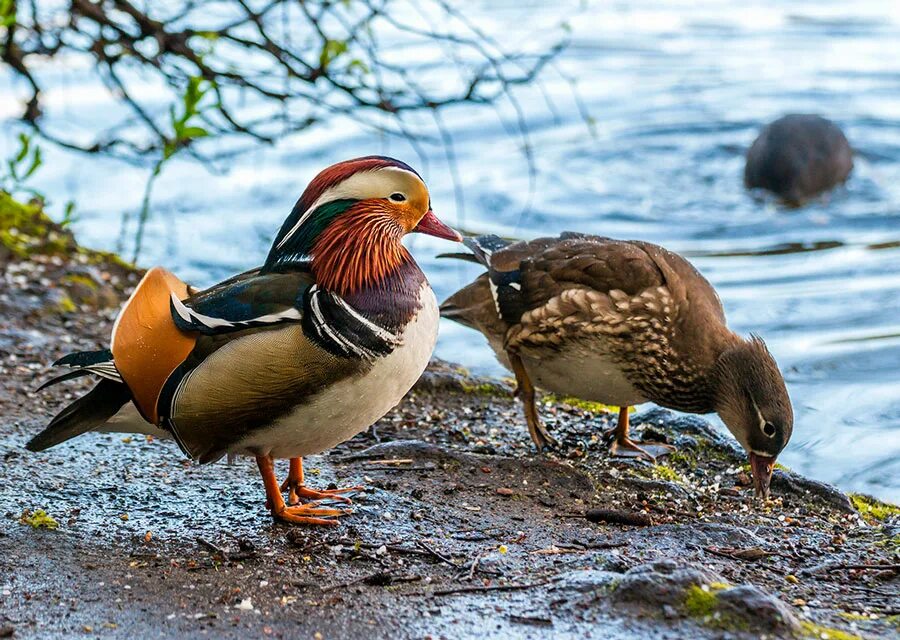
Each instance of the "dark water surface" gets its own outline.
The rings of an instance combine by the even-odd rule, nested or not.
[[[374,152],[397,155],[422,170],[431,186],[435,210],[448,222],[467,230],[525,237],[575,230],[653,241],[688,255],[719,290],[733,329],[763,335],[785,372],[796,410],[795,436],[782,461],[807,475],[896,501],[900,500],[900,5],[888,2],[762,2],[749,9],[730,8],[718,2],[674,2],[556,3],[485,2],[469,16],[506,43],[543,42],[550,26],[569,19],[572,42],[540,87],[518,92],[537,171],[531,179],[512,105],[502,104],[498,113],[469,106],[445,114],[459,171],[455,189],[444,147],[426,144],[424,159],[403,142],[364,132],[348,123],[337,123],[298,140],[250,152],[232,162],[228,174],[212,175],[195,165],[173,163],[159,181],[141,263],[163,263],[197,284],[206,284],[260,263],[278,226],[309,179],[331,161]],[[845,189],[793,212],[752,197],[742,189],[743,154],[762,124],[787,112],[818,112],[840,123],[857,152],[855,171]],[[115,249],[122,233],[121,215],[138,207],[147,172],[120,164],[51,152],[37,184],[60,201],[74,197],[82,214],[75,230],[86,244]],[[65,72],[48,98],[48,113],[67,126],[91,126],[109,103],[76,67]],[[449,244],[419,236],[408,242],[441,298],[471,279],[477,268],[433,258]],[[481,372],[502,373],[479,335],[446,323],[436,354]],[[408,59],[433,60],[439,51],[397,51]],[[577,79],[582,110],[558,71]],[[428,64],[420,73],[440,83],[440,64]]]

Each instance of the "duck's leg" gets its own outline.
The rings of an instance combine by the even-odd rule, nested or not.
[[[281,491],[289,490],[288,505],[297,505],[302,497],[314,500],[323,500],[330,499],[352,504],[351,499],[339,494],[363,490],[361,486],[346,488],[319,491],[305,487],[302,457],[290,458],[289,476],[281,486]]]
[[[336,518],[351,512],[345,509],[326,508],[320,507],[319,502],[311,502],[303,505],[289,506],[285,504],[274,470],[274,462],[271,456],[257,456],[256,460],[264,483],[266,495],[266,505],[275,519],[293,523],[325,525],[335,526],[339,524]]]
[[[611,455],[619,457],[634,457],[645,458],[655,463],[656,458],[667,454],[676,449],[672,445],[660,443],[650,443],[638,444],[629,437],[629,407],[620,407],[617,426],[605,434],[614,438],[610,448]]]
[[[520,358],[516,354],[508,353],[508,357],[517,381],[516,394],[523,402],[526,421],[531,438],[539,451],[549,447],[555,447],[559,444],[554,437],[550,434],[541,422],[536,408],[535,389]]]

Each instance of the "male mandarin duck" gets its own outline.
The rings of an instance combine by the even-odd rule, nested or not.
[[[709,282],[684,258],[653,244],[564,232],[559,238],[544,238],[512,244],[493,235],[463,240],[473,254],[451,254],[484,265],[488,271],[445,301],[440,308],[442,315],[484,333],[501,363],[515,374],[531,437],[539,449],[554,442],[540,421],[535,404],[535,386],[569,396],[621,407],[612,451],[626,449],[651,458],[652,446],[635,444],[629,437],[628,406],[648,401],[691,414],[717,412],[749,455],[757,493],[767,497],[775,460],[792,434],[793,414],[783,377],[763,341],[757,337],[744,340],[727,328],[722,303]]]
[[[186,455],[205,464],[230,453],[255,456],[264,484],[268,508],[277,520],[311,524],[333,524],[346,511],[321,506],[320,499],[350,500],[341,494],[352,489],[317,491],[304,486],[302,456],[324,451],[366,429],[399,402],[425,369],[435,345],[439,318],[437,301],[424,275],[401,241],[406,233],[419,232],[454,241],[462,238],[434,215],[425,183],[410,166],[391,158],[372,156],[342,162],[326,169],[312,180],[278,233],[264,264],[198,293],[159,266],[148,271],[122,309],[113,326],[109,350],[71,354],[54,363],[70,370],[43,386],[89,373],[102,378],[91,391],[62,410],[26,447],[37,452],[91,430],[154,433],[173,437]],[[274,472],[274,458],[290,458],[290,474],[280,488]],[[289,505],[281,496],[289,488]],[[314,501],[299,505],[301,497]]]

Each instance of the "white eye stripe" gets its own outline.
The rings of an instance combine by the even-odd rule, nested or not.
[[[777,429],[765,419],[755,401],[751,400],[751,401],[759,419],[760,429],[766,437],[772,438],[777,434]],[[771,433],[769,432],[771,428]]]
[[[360,171],[324,191],[310,207],[306,209],[292,228],[277,245],[275,249],[280,249],[302,226],[313,212],[322,205],[338,200],[351,198],[358,199],[372,198],[384,193],[384,186],[381,180],[385,174],[403,174],[414,177],[417,181],[422,182],[421,178],[412,172],[398,167],[389,166],[375,169]]]

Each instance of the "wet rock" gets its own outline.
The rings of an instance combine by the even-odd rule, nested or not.
[[[662,611],[667,618],[679,616],[696,619],[701,624],[717,628],[778,634],[795,631],[800,628],[799,622],[786,605],[752,585],[728,586],[719,575],[705,570],[681,566],[672,561],[662,561],[633,568],[614,584],[613,601],[639,606],[654,612]],[[584,576],[586,582],[592,579],[603,580],[605,576]]]
[[[689,588],[724,582],[721,577],[708,571],[681,566],[673,561],[666,560],[639,566],[628,571],[615,586],[612,595],[613,601],[646,607],[655,610],[665,605],[680,607],[684,604]]]
[[[654,535],[659,537],[660,533],[665,538],[681,545],[692,545],[696,547],[704,547],[708,546],[745,548],[766,546],[766,541],[751,531],[740,527],[726,524],[710,523],[698,523],[687,529],[677,525],[662,525],[654,528]]]
[[[461,366],[438,359],[433,357],[428,367],[414,386],[414,390],[432,393],[442,391],[460,392],[472,395],[490,396],[511,394],[513,390],[511,386],[500,380],[472,376]]]
[[[580,593],[594,593],[600,591],[605,591],[622,578],[622,574],[611,571],[597,570],[581,570],[565,573],[554,583],[554,590],[559,590],[572,591]]]
[[[795,206],[846,181],[853,167],[852,150],[844,134],[836,124],[817,115],[805,114],[793,114],[782,117],[765,127],[749,149],[745,169],[745,185],[749,188],[761,188],[777,194],[788,203]]]
[[[636,490],[648,494],[662,496],[669,494],[674,497],[684,499],[689,497],[689,493],[681,486],[673,482],[661,480],[654,480],[632,477],[625,477],[620,480],[621,484],[632,487]]]
[[[826,483],[807,478],[793,472],[779,469],[774,472],[771,484],[772,491],[776,494],[787,494],[801,498],[806,502],[815,501],[833,508],[843,513],[852,514],[855,510],[849,498],[838,489]]]
[[[771,634],[797,631],[800,627],[799,622],[787,605],[751,585],[741,585],[715,593],[716,606],[715,610],[726,624],[738,628]]]
[[[715,449],[715,453],[736,463],[741,463],[745,461],[746,455],[737,442],[729,436],[719,431],[711,424],[699,416],[692,415],[678,414],[667,409],[654,408],[647,411],[642,412],[633,417],[631,421],[635,426],[643,424],[652,425],[658,430],[666,432],[671,440],[678,444],[680,438],[684,436],[699,438],[705,441]]]

